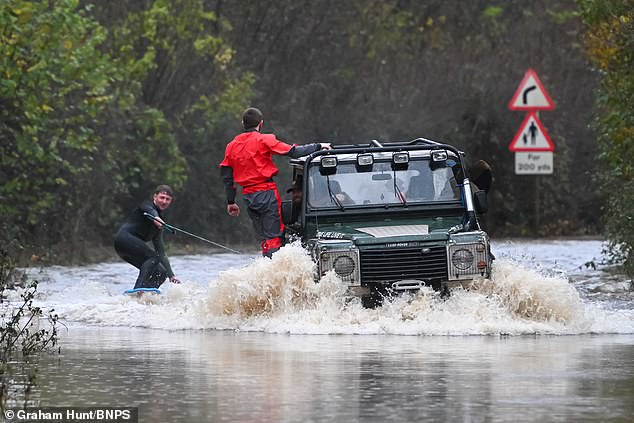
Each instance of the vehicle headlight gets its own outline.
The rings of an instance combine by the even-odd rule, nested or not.
[[[318,260],[320,276],[322,276],[328,271],[333,270],[343,281],[353,285],[360,284],[360,279],[359,253],[356,248],[352,248],[343,250],[330,250],[326,248],[322,248]]]
[[[342,255],[338,257],[334,260],[334,270],[340,277],[344,278],[350,276],[355,270],[355,261],[349,256]]]
[[[470,268],[473,264],[474,260],[474,256],[472,252],[463,248],[459,248],[461,249],[454,250],[451,257],[452,263],[457,269],[462,270],[466,270]]]
[[[491,269],[491,259],[489,256],[489,243],[487,235],[480,231],[475,231],[466,233],[452,234],[448,248],[449,272],[449,280],[461,280],[476,277],[489,277]]]

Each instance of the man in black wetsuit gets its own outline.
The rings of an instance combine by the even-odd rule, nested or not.
[[[173,190],[167,185],[159,185],[154,192],[152,200],[146,200],[136,209],[132,213],[119,229],[115,237],[114,244],[115,249],[120,257],[140,270],[134,288],[158,288],[168,276],[172,283],[181,283],[175,276],[165,252],[163,237],[163,225],[164,221],[161,213],[171,205],[173,198]],[[151,240],[154,246],[154,251],[146,243]]]

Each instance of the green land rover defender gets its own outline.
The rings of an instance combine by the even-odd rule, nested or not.
[[[469,284],[474,278],[489,277],[493,260],[488,234],[481,229],[477,214],[486,212],[486,196],[491,184],[491,169],[483,160],[477,176],[469,175],[463,153],[452,146],[421,138],[410,141],[339,145],[290,162],[293,174],[292,198],[282,203],[282,217],[286,226],[287,241],[301,240],[317,264],[317,280],[328,271],[334,271],[348,287],[348,293],[361,297],[364,307],[379,306],[385,296],[416,291],[427,285],[447,295],[452,287]]]

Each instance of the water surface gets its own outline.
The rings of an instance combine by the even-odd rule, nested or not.
[[[397,299],[376,310],[364,310],[358,302],[346,300],[337,278],[327,277],[318,284],[312,283],[312,263],[298,246],[285,247],[273,260],[224,254],[174,257],[171,263],[184,284],[163,286],[164,295],[139,299],[120,294],[135,280],[135,270],[122,262],[80,267],[50,267],[37,276],[41,281],[37,302],[46,307],[55,307],[68,329],[61,332],[61,355],[41,357],[34,399],[40,406],[139,406],[141,422],[190,421],[257,421],[261,422],[352,421],[629,421],[634,409],[634,308],[628,280],[606,272],[601,263],[601,241],[494,242],[495,266],[492,279],[477,282],[471,291],[455,291],[446,301],[430,290],[413,297]],[[585,266],[592,261],[599,267]]]

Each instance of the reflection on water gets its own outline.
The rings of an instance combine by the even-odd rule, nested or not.
[[[225,331],[186,331],[172,332],[135,329],[87,329],[75,328],[65,337],[62,358],[48,357],[40,363],[41,376],[38,393],[39,405],[114,406],[139,406],[141,422],[188,421],[192,422],[215,421],[303,422],[308,421],[389,421],[400,422],[423,421],[582,421],[623,419],[634,412],[634,364],[634,336],[514,337],[442,337],[282,335]]]

